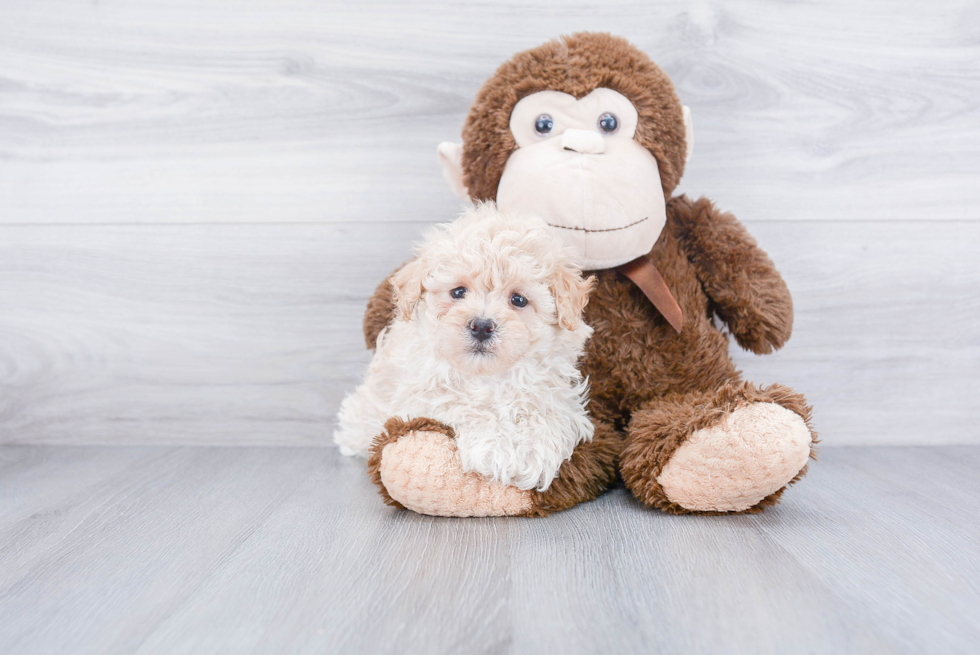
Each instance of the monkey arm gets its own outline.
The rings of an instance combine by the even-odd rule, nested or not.
[[[703,198],[693,201],[682,195],[668,201],[668,212],[673,220],[673,229],[687,256],[696,269],[698,277],[717,314],[727,325],[740,346],[758,354],[765,354],[781,347],[790,337],[793,319],[792,300],[786,285],[773,263],[743,226],[732,214],[719,211],[710,200]]]
[[[367,349],[374,349],[379,333],[390,324],[395,314],[395,305],[393,299],[393,287],[391,281],[391,277],[400,267],[382,281],[369,299],[363,319],[363,330]]]

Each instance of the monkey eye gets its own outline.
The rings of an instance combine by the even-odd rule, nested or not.
[[[450,294],[453,299],[462,299],[466,295],[467,289],[461,286],[462,287],[457,287],[451,290]]]
[[[515,292],[511,296],[510,300],[511,304],[518,308],[522,308],[526,306],[528,302],[527,299],[520,294]]]
[[[536,133],[543,136],[548,134],[554,129],[554,120],[549,114],[542,114],[535,120],[535,129]]]
[[[613,114],[608,112],[601,115],[598,120],[598,127],[600,131],[606,134],[614,134],[618,129],[619,125],[617,117]]]

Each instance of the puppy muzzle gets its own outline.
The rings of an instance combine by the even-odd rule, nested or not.
[[[470,332],[471,338],[481,344],[489,340],[493,337],[497,327],[496,323],[491,319],[482,317],[471,320],[468,326]]]
[[[471,343],[471,352],[480,355],[488,355],[492,354],[496,342],[497,330],[497,326],[496,322],[485,317],[479,317],[470,321],[467,325],[467,330],[469,334]]]

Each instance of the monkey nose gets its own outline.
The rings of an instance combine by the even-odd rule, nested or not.
[[[571,128],[564,130],[562,136],[561,143],[562,149],[578,152],[584,154],[600,154],[604,152],[605,143],[602,135],[595,131]]]
[[[496,328],[495,322],[490,319],[481,317],[475,319],[470,322],[469,327],[472,337],[481,343],[491,338]]]

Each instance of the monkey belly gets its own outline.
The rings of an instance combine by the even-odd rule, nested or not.
[[[718,388],[729,381],[741,380],[728,352],[728,338],[708,320],[706,308],[697,314],[697,307],[707,308],[707,299],[697,286],[701,297],[692,298],[690,294],[679,294],[685,313],[685,326],[680,335],[673,329],[634,284],[616,271],[596,271],[597,286],[586,309],[585,320],[595,331],[587,347],[581,367],[590,384],[589,412],[599,418],[619,423],[628,420],[632,410],[645,402],[666,395]]]

